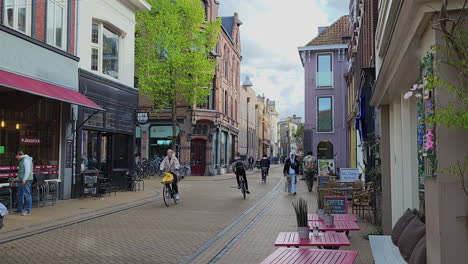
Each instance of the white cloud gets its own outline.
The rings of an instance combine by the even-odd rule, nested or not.
[[[343,5],[344,0],[220,0],[219,16],[232,16],[236,11],[243,23],[241,30],[242,53],[243,57],[241,78],[242,82],[246,75],[250,76],[257,93],[264,94],[272,100],[276,100],[278,110],[282,117],[294,114],[304,116],[304,74],[297,47],[304,45],[317,35],[317,27],[328,25],[340,16],[347,13],[347,5]],[[341,11],[337,7],[344,7]]]

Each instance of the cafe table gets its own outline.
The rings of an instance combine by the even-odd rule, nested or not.
[[[333,247],[335,250],[342,246],[350,246],[350,241],[344,233],[331,232],[319,233],[319,235],[314,235],[313,233],[309,233],[309,238],[301,239],[299,236],[298,232],[279,232],[278,236],[274,245],[276,246],[289,247],[295,247],[314,246],[322,248],[323,247]]]
[[[337,221],[353,221],[357,222],[358,220],[357,216],[353,214],[331,214],[334,216],[334,220]],[[318,217],[318,214],[308,214],[308,220],[311,221],[324,221]]]
[[[358,254],[358,251],[342,250],[311,249],[309,248],[287,248],[283,247],[278,249],[263,261],[262,260],[261,264],[284,264],[288,263],[303,264],[353,264]]]
[[[327,225],[322,221],[309,221],[309,227],[311,231],[312,231],[315,226],[318,226],[319,231],[342,231],[340,232],[347,231],[358,231],[361,229],[355,221],[334,221],[334,225]]]

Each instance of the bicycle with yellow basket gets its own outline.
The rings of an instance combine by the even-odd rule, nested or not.
[[[166,172],[163,177],[161,183],[164,185],[163,190],[163,198],[164,204],[168,207],[170,206],[170,202],[172,199],[176,205],[177,203],[176,194],[171,185],[172,185],[173,181],[174,181],[174,177],[176,177],[173,173],[169,172]]]

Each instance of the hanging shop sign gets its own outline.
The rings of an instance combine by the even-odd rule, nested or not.
[[[33,136],[22,136],[20,139],[20,144],[27,145],[40,145],[41,141],[40,138]]]
[[[138,123],[142,125],[147,123],[149,119],[149,112],[138,112],[136,113],[137,121]]]

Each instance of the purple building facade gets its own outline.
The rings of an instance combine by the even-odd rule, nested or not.
[[[298,47],[304,69],[305,88],[304,92],[305,98],[305,117],[304,140],[304,149],[306,152],[310,151],[320,159],[335,159],[334,168],[346,168],[349,166],[348,151],[348,138],[346,117],[347,101],[347,86],[344,75],[348,66],[347,59],[347,44],[345,44],[348,35],[348,16],[343,16],[330,26],[319,28],[319,35],[303,47]]]

